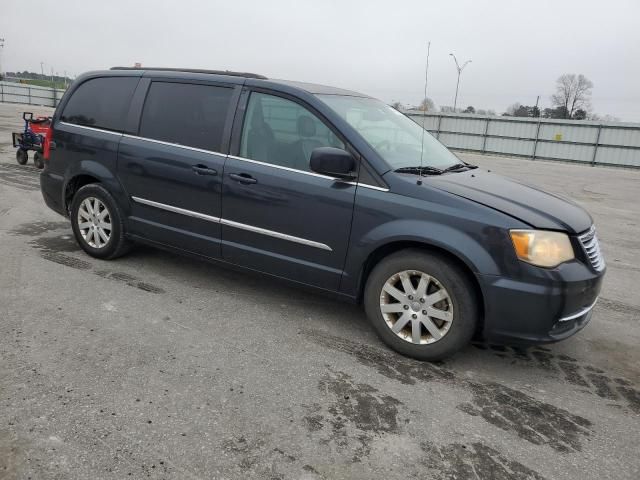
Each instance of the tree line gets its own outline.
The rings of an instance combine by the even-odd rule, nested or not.
[[[518,102],[511,104],[501,116],[562,119],[585,120],[596,120],[619,121],[618,118],[607,115],[600,117],[592,112],[591,97],[594,85],[584,74],[565,73],[556,80],[555,93],[550,96],[551,107],[542,109],[537,105],[523,105]],[[495,111],[491,110],[477,109],[473,106],[468,106],[464,109],[458,109],[454,112],[452,107],[441,106],[439,110],[443,112],[489,115],[496,115]],[[416,107],[410,107],[407,109],[434,113],[437,109],[432,99],[426,98]],[[391,105],[398,110],[405,109],[399,102],[395,102]]]
[[[503,115],[507,116],[524,117],[535,117],[582,120],[589,118],[591,110],[591,102],[590,100],[593,87],[593,83],[582,74],[563,74],[556,80],[556,92],[551,97],[552,107],[541,110],[538,106],[521,105],[520,103],[515,103],[509,106]]]

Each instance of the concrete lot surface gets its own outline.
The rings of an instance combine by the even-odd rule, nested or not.
[[[141,246],[124,258],[109,262],[89,258],[76,245],[67,220],[46,209],[39,191],[38,173],[31,165],[17,166],[8,132],[20,127],[19,113],[25,107],[0,104],[0,479],[121,479],[125,478],[208,479],[409,479],[639,479],[640,471],[640,171],[462,155],[481,166],[571,197],[589,210],[595,219],[608,265],[607,279],[591,325],[564,343],[524,350],[474,344],[451,360],[437,364],[420,363],[395,354],[379,342],[360,309],[259,276],[241,273]]]

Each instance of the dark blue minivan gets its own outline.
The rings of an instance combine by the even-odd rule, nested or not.
[[[194,70],[118,68],[81,75],[68,90],[53,116],[51,153],[40,179],[46,205],[69,218],[78,244],[91,256],[108,260],[124,254],[132,243],[145,243],[260,272],[333,293],[349,301],[362,302],[372,325],[383,341],[398,352],[420,359],[437,360],[455,353],[474,337],[501,343],[532,343],[560,341],[582,329],[589,321],[602,284],[605,268],[591,216],[573,202],[466,164],[410,119],[373,97],[320,85],[268,79],[254,74]]]

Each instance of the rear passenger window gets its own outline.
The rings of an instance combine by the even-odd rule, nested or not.
[[[123,131],[130,101],[139,78],[135,77],[103,77],[89,80],[81,84],[74,92],[65,107],[60,120],[69,123],[116,131]]]
[[[233,90],[233,88],[181,83],[153,82],[147,95],[143,111],[139,135],[143,137],[217,152],[221,151],[224,128]]]

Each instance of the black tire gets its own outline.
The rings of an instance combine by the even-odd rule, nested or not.
[[[456,263],[433,253],[417,249],[407,249],[395,253],[385,258],[376,265],[367,280],[364,295],[364,304],[367,315],[379,337],[391,348],[404,355],[422,360],[435,361],[450,357],[468,344],[473,336],[478,322],[478,294],[474,285]],[[452,303],[453,319],[447,332],[438,340],[432,343],[422,344],[413,343],[402,338],[393,332],[382,314],[380,305],[382,290],[387,280],[396,274],[408,270],[415,270],[434,277],[448,293]],[[426,329],[421,330],[426,333]]]
[[[16,157],[17,163],[21,165],[25,165],[28,161],[28,153],[25,149],[19,148],[16,152]]]
[[[44,160],[43,156],[40,152],[36,152],[33,157],[34,165],[39,169],[43,169],[44,167]]]
[[[130,242],[125,238],[125,230],[123,221],[124,217],[123,213],[110,193],[101,184],[89,184],[80,188],[75,194],[72,200],[70,212],[71,225],[77,242],[82,249],[92,257],[103,259],[114,259],[127,253],[131,246]],[[80,206],[85,200],[90,198],[96,198],[106,207],[111,225],[111,233],[107,242],[100,248],[96,248],[90,244],[84,237],[81,232],[78,219]]]

